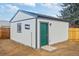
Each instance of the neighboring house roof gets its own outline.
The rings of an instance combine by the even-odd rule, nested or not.
[[[79,28],[79,20],[71,20],[70,23],[69,27],[74,28]]]
[[[79,20],[71,20],[70,23],[71,24],[79,25]]]
[[[10,25],[9,21],[5,21],[1,20],[0,23],[0,27],[10,27]]]
[[[24,13],[29,14],[33,16],[41,18],[39,17],[43,18],[46,18],[54,20],[67,22],[69,21],[57,18],[50,16],[42,14],[40,14],[36,13],[23,10],[18,10],[16,14],[14,16],[10,21],[11,22],[15,16],[16,16],[19,11]]]

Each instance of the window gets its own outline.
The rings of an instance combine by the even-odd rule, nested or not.
[[[17,32],[20,33],[21,33],[22,29],[21,31],[21,23],[17,23]]]
[[[25,29],[30,29],[30,24],[25,24]]]

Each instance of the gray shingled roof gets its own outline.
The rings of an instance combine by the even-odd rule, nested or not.
[[[19,11],[23,12],[24,13],[33,15],[40,18],[40,17],[43,18],[47,18],[53,20],[62,21],[67,22],[69,21],[65,20],[54,17],[42,14],[31,12],[23,10],[18,10],[18,11],[10,21],[14,18]]]
[[[18,10],[25,13],[33,14],[31,15],[36,15],[37,17],[48,18],[54,20],[55,20],[67,22],[69,21],[61,19],[55,17],[42,14],[31,12],[23,10]]]

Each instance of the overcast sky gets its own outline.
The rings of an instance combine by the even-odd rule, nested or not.
[[[26,10],[32,12],[43,14],[56,17],[56,15],[60,15],[60,12],[58,12],[62,9],[60,5],[61,4],[50,4],[46,3],[48,4],[42,3],[36,3],[38,4],[32,3],[22,3],[18,4],[20,3],[14,4],[2,4],[1,2],[0,7],[0,20],[8,20],[8,21],[14,16],[17,11],[17,10],[21,9],[19,10]]]

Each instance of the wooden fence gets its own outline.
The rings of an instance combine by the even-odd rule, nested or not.
[[[79,28],[69,28],[69,30],[68,37],[70,41],[79,41]],[[10,37],[10,28],[0,28],[0,39],[9,39]]]
[[[79,41],[79,28],[69,28],[69,35],[68,33],[69,36],[68,37],[70,41]]]
[[[9,39],[10,37],[10,28],[0,28],[0,39]]]

